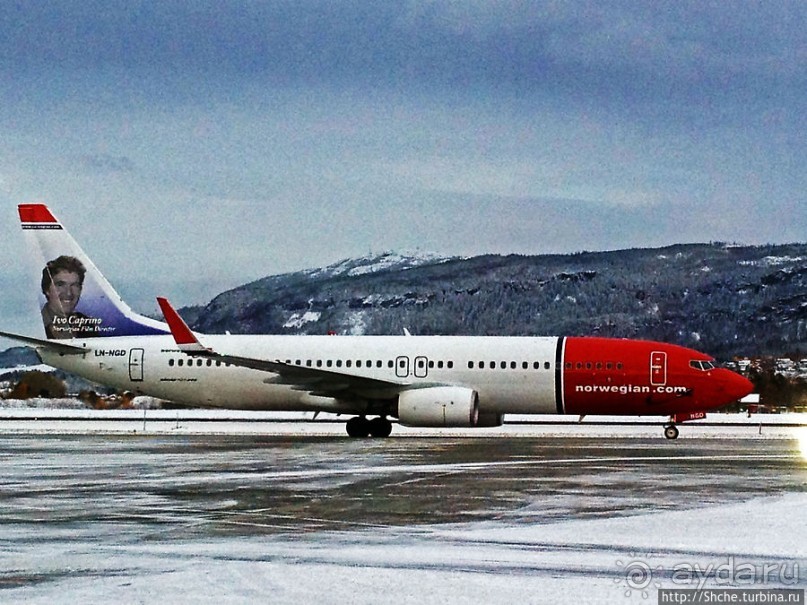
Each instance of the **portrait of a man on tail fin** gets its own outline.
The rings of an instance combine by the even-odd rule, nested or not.
[[[63,255],[48,262],[42,271],[41,289],[46,301],[41,311],[43,321],[47,337],[51,339],[63,339],[87,337],[94,335],[98,321],[76,311],[82,292],[86,270],[83,264],[75,257]]]

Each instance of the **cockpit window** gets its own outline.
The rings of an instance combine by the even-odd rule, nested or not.
[[[712,361],[708,361],[692,360],[690,363],[690,367],[703,371],[709,371],[715,369],[715,365]]]

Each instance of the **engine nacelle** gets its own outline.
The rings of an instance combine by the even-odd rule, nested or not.
[[[442,386],[408,390],[400,393],[398,403],[398,415],[399,421],[402,425],[414,427],[474,427],[478,425],[479,417],[479,398],[477,392],[469,388],[459,387]]]

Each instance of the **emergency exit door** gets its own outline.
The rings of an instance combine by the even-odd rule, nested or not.
[[[135,348],[130,350],[129,363],[129,368],[130,380],[134,382],[139,382],[144,380],[143,362],[144,354],[144,349],[140,348]]]
[[[667,379],[667,352],[655,351],[651,353],[650,360],[650,379],[651,385],[658,386],[666,385]]]

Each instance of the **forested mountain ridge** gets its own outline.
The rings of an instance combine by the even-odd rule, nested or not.
[[[413,334],[538,335],[594,335],[652,339],[695,347],[723,359],[738,355],[778,354],[806,349],[807,341],[807,244],[740,246],[716,243],[675,245],[663,248],[579,253],[567,255],[509,256],[490,255],[468,258],[408,257],[390,254],[345,261],[327,268],[267,277],[221,294],[205,306],[181,310],[196,331],[213,333],[318,334],[399,334],[407,327]]]

